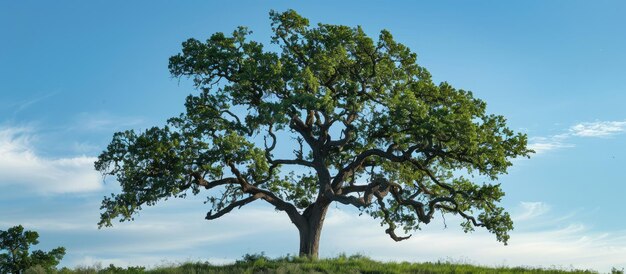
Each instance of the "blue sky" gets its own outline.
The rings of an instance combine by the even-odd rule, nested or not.
[[[483,231],[466,235],[456,226],[436,221],[404,243],[394,243],[374,221],[354,215],[350,209],[336,205],[330,213],[322,235],[321,256],[359,252],[381,260],[431,261],[445,258],[489,265],[525,265],[591,268],[604,271],[614,267],[626,267],[626,218],[622,201],[626,192],[626,109],[622,106],[626,100],[626,35],[626,4],[622,1],[442,1],[433,4],[416,1],[341,1],[290,2],[284,1],[188,1],[182,4],[169,1],[102,1],[88,3],[84,1],[0,1],[0,230],[19,224],[40,232],[42,249],[65,245],[69,251],[63,264],[67,266],[116,263],[153,265],[191,259],[208,259],[215,263],[231,261],[244,254],[264,251],[272,257],[297,252],[297,232],[287,217],[258,202],[213,222],[203,220],[207,210],[201,198],[168,201],[143,211],[135,221],[100,230],[96,228],[102,196],[118,191],[114,181],[105,182],[92,168],[94,159],[106,146],[114,132],[160,125],[183,110],[184,97],[194,91],[187,81],[170,78],[167,68],[168,57],[179,52],[181,42],[191,37],[203,40],[216,31],[229,32],[241,24],[254,31],[252,38],[267,44],[270,34],[268,11],[294,9],[312,21],[363,27],[371,36],[386,28],[400,41],[419,54],[419,63],[428,69],[436,81],[447,81],[456,87],[469,90],[487,102],[489,112],[504,115],[513,129],[527,133],[537,153],[530,159],[520,159],[500,181],[507,194],[502,203],[517,221],[509,246],[504,247]]]

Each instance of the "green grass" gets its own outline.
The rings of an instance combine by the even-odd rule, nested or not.
[[[243,259],[228,265],[213,265],[207,262],[189,262],[176,265],[162,266],[147,270],[143,267],[118,268],[112,265],[106,268],[96,267],[81,267],[74,269],[63,269],[57,272],[70,274],[79,273],[91,274],[126,273],[161,273],[165,274],[176,273],[194,274],[205,273],[597,273],[594,271],[580,270],[545,269],[521,267],[486,267],[460,263],[445,262],[427,263],[387,262],[379,262],[360,255],[350,256],[340,256],[329,259],[312,260],[296,257],[286,257],[275,259],[268,258],[262,255],[245,255]],[[44,272],[29,272],[33,273],[46,273]]]

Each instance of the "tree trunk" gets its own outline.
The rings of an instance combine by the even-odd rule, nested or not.
[[[303,217],[305,217],[306,223],[304,227],[299,227],[300,245],[299,256],[303,257],[307,257],[313,259],[317,259],[319,251],[319,242],[325,216],[329,205],[327,204],[323,205],[319,205],[319,203],[316,203],[309,212],[305,212]]]

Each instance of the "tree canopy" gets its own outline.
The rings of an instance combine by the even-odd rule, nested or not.
[[[0,273],[8,273],[19,274],[31,267],[36,266],[40,266],[44,269],[50,269],[56,267],[62,259],[65,254],[65,247],[59,247],[47,252],[36,250],[29,254],[30,245],[37,245],[39,236],[37,232],[33,231],[25,231],[21,224],[10,228],[6,231],[0,230],[0,256]]]
[[[169,70],[173,76],[193,79],[197,92],[186,98],[184,113],[169,120],[166,125],[139,132],[131,130],[115,133],[112,141],[95,164],[96,169],[107,175],[115,175],[123,190],[103,200],[100,226],[110,226],[113,219],[128,221],[144,206],[149,206],[167,198],[206,193],[211,207],[205,219],[212,220],[259,199],[286,213],[300,232],[300,255],[317,256],[322,224],[329,205],[333,202],[354,206],[380,220],[393,240],[399,241],[410,237],[397,235],[398,226],[407,233],[431,222],[436,212],[461,216],[465,232],[483,226],[505,244],[513,227],[509,214],[497,204],[504,195],[499,184],[475,183],[469,175],[478,174],[494,181],[511,166],[511,159],[533,153],[527,146],[527,136],[507,128],[505,117],[487,113],[485,102],[473,96],[472,92],[455,88],[447,83],[434,83],[429,72],[417,63],[417,55],[404,45],[395,41],[389,31],[382,30],[376,40],[368,36],[362,28],[327,24],[310,25],[308,20],[292,10],[270,13],[273,50],[266,49],[262,43],[250,40],[248,28],[239,27],[232,34],[216,33],[205,41],[190,39],[182,43],[182,52],[169,59]],[[285,153],[284,145],[292,146],[293,153]]]

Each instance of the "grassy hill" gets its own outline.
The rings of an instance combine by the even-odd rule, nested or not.
[[[211,273],[596,273],[595,271],[585,270],[544,269],[521,267],[485,267],[466,264],[458,264],[447,262],[425,263],[410,263],[406,262],[396,263],[392,262],[388,263],[378,262],[363,256],[341,256],[330,259],[310,260],[305,258],[289,257],[270,259],[262,255],[246,255],[243,259],[229,265],[212,265],[208,263],[199,262],[168,266],[163,266],[147,270],[143,267],[135,267],[123,268],[112,266],[106,268],[90,267],[81,267],[74,269],[62,269],[56,273],[164,273],[183,273],[188,274]],[[25,273],[44,273],[34,269]],[[613,273],[623,273],[618,270]]]

